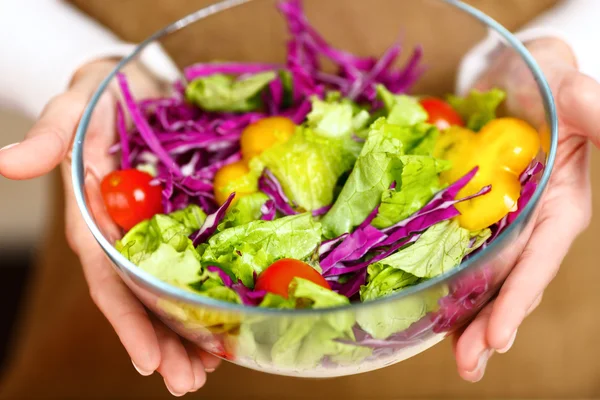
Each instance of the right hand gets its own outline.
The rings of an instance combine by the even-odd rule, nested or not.
[[[116,273],[86,225],[76,204],[71,181],[71,166],[70,153],[74,134],[85,107],[100,83],[116,65],[114,61],[103,60],[88,64],[77,71],[67,91],[49,102],[34,126],[27,134],[24,141],[0,150],[0,175],[16,180],[36,178],[48,173],[60,164],[65,188],[66,216],[66,234],[70,246],[80,259],[92,299],[112,325],[140,375],[150,375],[156,370],[163,376],[167,388],[173,395],[180,396],[203,387],[206,380],[206,372],[210,372],[218,366],[220,360],[185,341],[154,317],[149,315],[142,304],[134,295]],[[116,142],[115,125],[115,105],[120,96],[114,81],[100,99],[93,114],[88,130],[84,152],[86,191],[97,191],[91,198],[99,199],[100,180],[117,166],[108,153],[108,148]],[[137,97],[158,96],[164,89],[163,85],[139,64],[132,64],[124,70]],[[118,231],[115,226],[108,234],[110,240],[118,239]],[[90,204],[92,211],[105,207],[99,200]]]

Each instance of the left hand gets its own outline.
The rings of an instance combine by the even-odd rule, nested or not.
[[[574,240],[589,224],[591,217],[591,188],[589,163],[590,141],[600,147],[600,83],[578,71],[575,58],[569,46],[559,39],[543,38],[527,43],[527,47],[542,69],[550,85],[556,104],[559,122],[559,138],[557,156],[553,172],[546,191],[540,203],[537,214],[511,250],[515,265],[494,301],[487,305],[462,333],[456,335],[454,349],[459,374],[467,381],[476,382],[483,377],[488,359],[494,352],[503,353],[509,350],[515,339],[520,324],[540,303],[544,290],[556,275],[562,262]],[[475,87],[481,90],[497,86],[507,91],[506,107],[510,115],[523,118],[538,128],[544,124],[544,112],[538,90],[531,74],[519,56],[506,52],[497,56],[496,61],[478,81]]]

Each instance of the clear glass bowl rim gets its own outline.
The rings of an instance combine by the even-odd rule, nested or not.
[[[202,19],[226,10],[256,0],[224,0],[192,13],[156,32],[141,43],[127,57],[123,58],[101,83],[86,107],[76,131],[72,152],[72,180],[76,201],[85,222],[96,240],[110,258],[117,261],[117,267],[122,269],[154,293],[174,300],[225,311],[245,314],[279,316],[302,315],[318,315],[336,312],[351,311],[395,301],[417,294],[453,277],[492,256],[511,235],[515,229],[519,228],[534,211],[548,183],[555,161],[558,139],[558,122],[554,100],[549,85],[536,61],[522,43],[511,33],[491,17],[479,10],[458,0],[433,0],[451,5],[474,18],[496,33],[521,56],[531,71],[539,89],[546,112],[546,116],[551,135],[550,148],[543,174],[533,196],[516,220],[508,227],[485,249],[455,268],[439,276],[390,296],[367,302],[353,302],[347,305],[322,309],[286,310],[252,307],[217,300],[190,292],[164,282],[139,268],[125,257],[105,238],[96,224],[85,199],[84,182],[85,173],[84,169],[83,148],[87,130],[94,109],[101,95],[120,69],[139,54],[146,46],[159,39]]]

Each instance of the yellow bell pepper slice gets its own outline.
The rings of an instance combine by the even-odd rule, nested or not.
[[[434,155],[452,162],[452,168],[440,174],[441,181],[448,184],[456,181],[476,167],[478,171],[471,181],[459,192],[458,197],[465,197],[476,193],[485,186],[491,185],[492,189],[489,193],[458,204],[457,208],[461,214],[458,218],[460,225],[467,230],[476,231],[486,228],[498,222],[507,214],[516,209],[521,190],[519,177],[535,158],[540,150],[540,137],[537,131],[526,122],[515,118],[499,118],[489,122],[477,133],[462,127],[453,127],[441,134],[436,144]]]

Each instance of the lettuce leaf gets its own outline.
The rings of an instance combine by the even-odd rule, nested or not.
[[[193,204],[181,210],[175,211],[167,215],[178,222],[184,225],[187,230],[193,232],[197,230],[201,227],[204,222],[206,218],[206,213],[198,206]]]
[[[407,286],[410,286],[419,282],[419,278],[406,272],[390,266],[386,266],[380,263],[376,263],[369,266],[367,270],[367,284],[362,286],[360,290],[360,297],[363,302],[376,299],[382,297],[387,296]]]
[[[358,310],[356,318],[360,327],[376,339],[385,339],[393,334],[401,332],[407,329],[414,323],[425,317],[427,313],[436,311],[439,307],[437,302],[449,292],[446,286],[437,286],[428,290],[396,301]],[[395,292],[403,290],[402,288]]]
[[[151,219],[140,223],[133,228],[120,240],[116,244],[116,248],[126,257],[140,268],[165,282],[181,287],[198,280],[198,275],[201,270],[199,256],[188,236],[202,225],[206,216],[202,210],[196,205],[192,205],[184,209],[174,212],[169,215],[160,214],[156,215]]]
[[[296,365],[301,366],[306,368],[315,367],[326,357],[332,362],[342,365],[349,365],[359,362],[372,354],[372,349],[348,343],[343,343],[340,341],[353,341],[355,338],[351,328],[341,332],[340,329],[329,324],[319,323],[314,326],[311,330],[304,338],[295,358]]]
[[[189,247],[182,251],[178,251],[173,247],[165,243],[161,243],[158,248],[147,257],[137,263],[138,267],[165,282],[180,287],[185,286],[198,280],[198,275],[202,269],[198,258],[198,254],[194,251],[193,247]]]
[[[423,207],[442,187],[437,174],[451,167],[449,162],[441,160],[428,156],[411,156],[401,156],[402,168],[401,178],[396,184],[396,188],[386,190],[383,194],[377,216],[372,223],[377,228],[386,228],[408,217]]]
[[[471,232],[471,244],[466,254],[468,255],[478,249],[486,243],[490,239],[492,235],[492,231],[488,228],[475,232]]]
[[[392,93],[383,85],[377,85],[377,93],[378,97],[384,104],[387,114],[388,123],[399,125],[408,125],[410,126],[424,122],[428,119],[428,115],[426,111],[418,102],[415,98],[405,95],[396,95]]]
[[[232,205],[227,212],[223,220],[219,225],[218,230],[221,231],[228,228],[246,224],[253,221],[261,219],[262,215],[261,208],[269,198],[263,192],[257,192],[252,194],[240,197],[235,204]]]
[[[287,142],[276,145],[267,150],[254,160],[251,166],[252,170],[261,170],[265,167],[271,171],[280,182],[288,198],[305,210],[310,211],[329,205],[333,200],[334,190],[340,176],[351,169],[360,151],[361,144],[349,139],[340,139],[326,138],[318,135],[309,128],[299,128],[296,132]]]
[[[486,92],[482,92],[474,89],[465,97],[460,97],[452,95],[448,96],[448,102],[461,116],[464,120],[468,128],[474,131],[478,131],[490,121],[496,118],[496,111],[498,107],[504,100],[506,96],[505,92],[499,89],[495,88]]]
[[[289,298],[301,302],[304,307],[315,308],[324,308],[333,307],[346,304],[349,304],[349,299],[331,290],[325,288],[310,281],[300,278],[294,278],[290,284],[289,294]]]
[[[324,357],[329,356],[334,362],[343,363],[356,362],[370,355],[372,351],[367,348],[338,342],[341,340],[353,340],[354,336],[352,330],[355,320],[353,313],[346,311],[340,311],[319,317],[313,316],[293,319],[282,335],[273,345],[271,352],[273,362],[279,365],[313,367],[317,365]],[[310,281],[299,278],[295,278],[290,285],[289,298],[296,303],[312,308],[326,308],[349,304],[349,299],[330,290],[321,287]]]
[[[378,262],[377,264],[396,268],[421,278],[433,278],[459,265],[461,261],[468,251],[471,238],[470,232],[459,225],[456,220],[440,222],[426,230],[414,244],[399,251]]]
[[[348,100],[336,101],[338,100],[328,101],[320,100],[317,96],[311,99],[312,105],[312,110],[307,116],[307,120],[308,126],[312,128],[314,132],[324,137],[341,139],[342,138],[350,138],[353,132],[357,132],[363,129],[367,123],[370,117],[368,111],[359,109]]]
[[[248,287],[253,287],[254,281],[254,273],[258,274],[275,261],[282,258],[307,259],[314,253],[321,240],[321,224],[314,221],[309,212],[285,217],[270,221],[259,220],[223,230],[210,238],[207,244],[200,246],[203,262],[217,262],[231,276],[238,278]]]
[[[276,73],[271,71],[254,74],[242,80],[230,75],[215,74],[195,79],[187,86],[185,94],[187,99],[204,110],[209,111],[238,112],[245,112],[259,109],[262,105],[262,101],[260,95],[270,82],[276,79]]]
[[[403,154],[403,141],[399,138],[403,129],[396,125],[387,124],[385,118],[381,118],[372,125],[367,139],[357,160],[352,171],[330,211],[322,219],[324,237],[333,238],[349,232],[364,221],[367,217],[379,203],[383,192],[389,188],[392,182],[401,179],[402,163],[398,157]]]
[[[402,133],[399,137],[403,142],[405,154],[420,155],[432,155],[433,151],[439,132],[435,126],[427,123],[428,114],[415,98],[405,95],[396,95],[388,91],[383,85],[378,85],[377,90],[378,97],[384,104],[388,123],[405,127]]]

